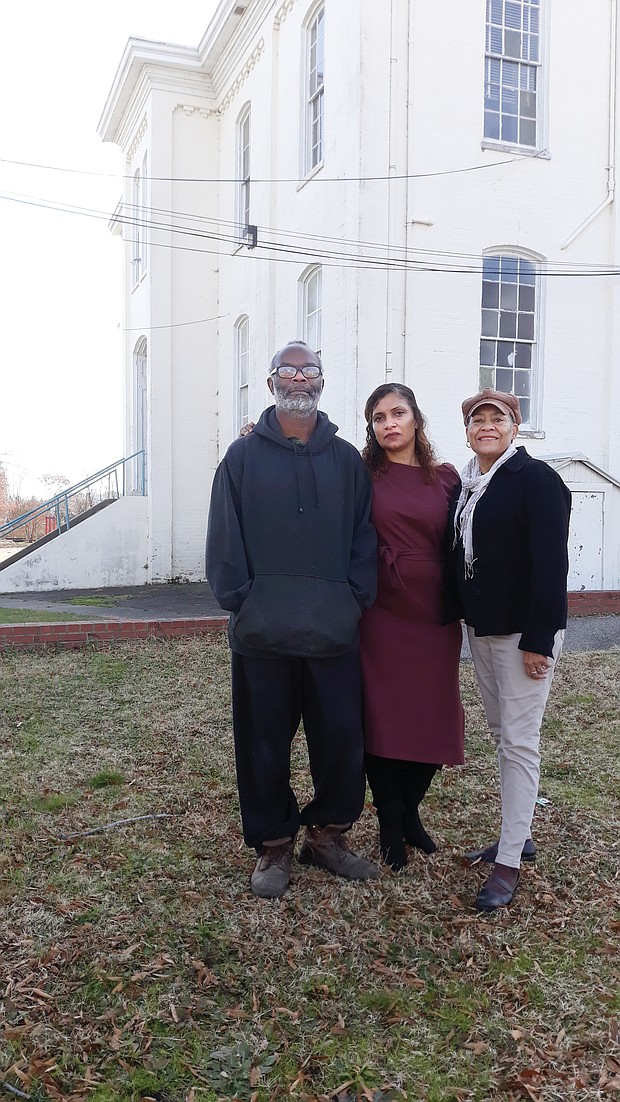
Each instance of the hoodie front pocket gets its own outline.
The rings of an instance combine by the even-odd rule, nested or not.
[[[233,633],[245,647],[290,656],[332,656],[353,649],[357,643],[357,626],[361,612],[347,582],[301,575],[257,575],[236,619]]]

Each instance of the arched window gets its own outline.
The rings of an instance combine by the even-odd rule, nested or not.
[[[141,176],[140,208],[139,213],[141,224],[142,269],[142,275],[146,271],[148,258],[147,254],[148,238],[147,228],[148,214],[148,191],[147,154],[145,153],[143,158]]]
[[[132,281],[134,286],[139,282],[142,272],[142,225],[140,215],[140,206],[142,194],[142,182],[141,171],[137,170],[133,178],[131,213],[132,235]]]
[[[235,419],[237,432],[249,419],[249,319],[246,315],[236,321],[234,332],[234,366],[235,404]]]
[[[324,160],[324,41],[325,7],[321,5],[306,26],[305,75],[304,85],[305,89],[305,141],[304,162],[305,174],[309,173]]]
[[[237,174],[236,217],[239,227],[238,231],[239,241],[245,241],[245,229],[250,223],[250,156],[251,108],[249,104],[242,111],[237,124]]]
[[[147,208],[147,156],[145,153],[141,168],[137,170],[133,177],[132,186],[131,221],[132,227],[132,282],[134,286],[139,282],[146,270],[147,252],[147,237],[146,230]]]
[[[490,387],[517,395],[520,401],[524,427],[536,428],[537,358],[539,319],[539,264],[535,258],[503,251],[483,256],[480,358],[480,387]]]
[[[322,267],[313,267],[306,272],[300,280],[301,290],[301,325],[304,341],[321,357],[322,339]]]

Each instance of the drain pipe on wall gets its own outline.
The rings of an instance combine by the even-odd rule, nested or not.
[[[616,88],[617,66],[617,0],[611,0],[610,27],[610,66],[609,89],[609,132],[608,149],[609,153],[608,170],[607,197],[588,217],[560,246],[561,250],[567,249],[580,234],[597,218],[599,214],[614,202],[615,192],[615,168],[616,146],[615,134],[616,120]]]
[[[410,4],[403,5],[401,0],[390,0],[389,45],[390,52],[389,65],[387,223],[388,259],[402,258],[403,237],[406,245],[408,190],[408,127],[409,123],[408,106],[410,97],[409,80],[409,22]],[[403,270],[387,270],[386,275],[386,334],[385,381],[403,381],[406,374],[405,360],[407,295],[407,265]]]

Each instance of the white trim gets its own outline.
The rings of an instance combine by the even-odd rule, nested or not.
[[[321,161],[316,167],[309,172],[307,174],[296,186],[296,192],[302,190],[324,167],[324,161]]]
[[[536,158],[542,160],[550,160],[552,156],[550,151],[546,148],[538,149],[528,146],[523,146],[484,138],[481,142],[481,149],[484,150],[513,153],[518,156]]]
[[[564,453],[544,455],[538,457],[548,464],[553,465],[555,469],[560,470],[573,463],[580,463],[587,467],[605,480],[616,487],[620,488],[620,479],[616,478],[607,471],[599,467],[590,460],[584,453],[577,452],[575,453]],[[600,483],[587,484],[582,484],[590,489],[600,488]]]
[[[234,324],[233,331],[233,362],[234,366],[233,375],[234,392],[233,398],[234,434],[238,434],[240,429],[249,419],[250,354],[250,323],[249,316],[244,313],[238,317]],[[246,369],[247,381],[242,384],[241,371],[241,355],[247,356]],[[241,337],[244,332],[246,336],[246,347],[244,352],[241,351]],[[244,410],[244,404],[241,399],[241,392],[243,388],[246,392],[247,408]]]
[[[236,172],[237,182],[235,188],[235,219],[239,236],[239,243],[244,244],[244,234],[245,228],[250,222],[251,186],[251,152],[252,130],[252,109],[251,101],[247,101],[239,113],[235,126],[236,162]],[[245,143],[243,134],[246,124],[248,129],[247,142],[247,151],[248,171],[245,177],[243,168]],[[247,197],[247,204],[243,201]]]
[[[301,107],[302,113],[301,138],[300,177],[305,181],[323,165],[325,148],[324,122],[325,118],[325,76],[324,72],[320,91],[311,96],[309,87],[311,46],[311,35],[313,27],[322,14],[323,24],[323,60],[325,60],[325,0],[318,0],[307,12],[302,25],[302,48]],[[311,163],[312,124],[310,115],[312,102],[320,97],[321,105],[322,131],[320,151],[321,155],[316,164]]]
[[[319,278],[318,295],[318,309],[312,313],[312,317],[318,317],[318,334],[319,338],[318,351],[322,356],[323,326],[323,270],[321,264],[312,264],[305,269],[299,278],[298,283],[300,289],[299,304],[299,329],[302,334],[302,339],[312,347],[314,351],[318,350],[314,346],[314,342],[309,340],[308,324],[310,316],[308,306],[308,288],[315,276]]]

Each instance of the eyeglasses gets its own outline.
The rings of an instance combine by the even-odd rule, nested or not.
[[[270,372],[270,375],[277,374],[279,378],[291,380],[301,371],[305,379],[317,379],[322,373],[321,368],[315,364],[306,364],[299,366],[288,364],[280,364]]]

